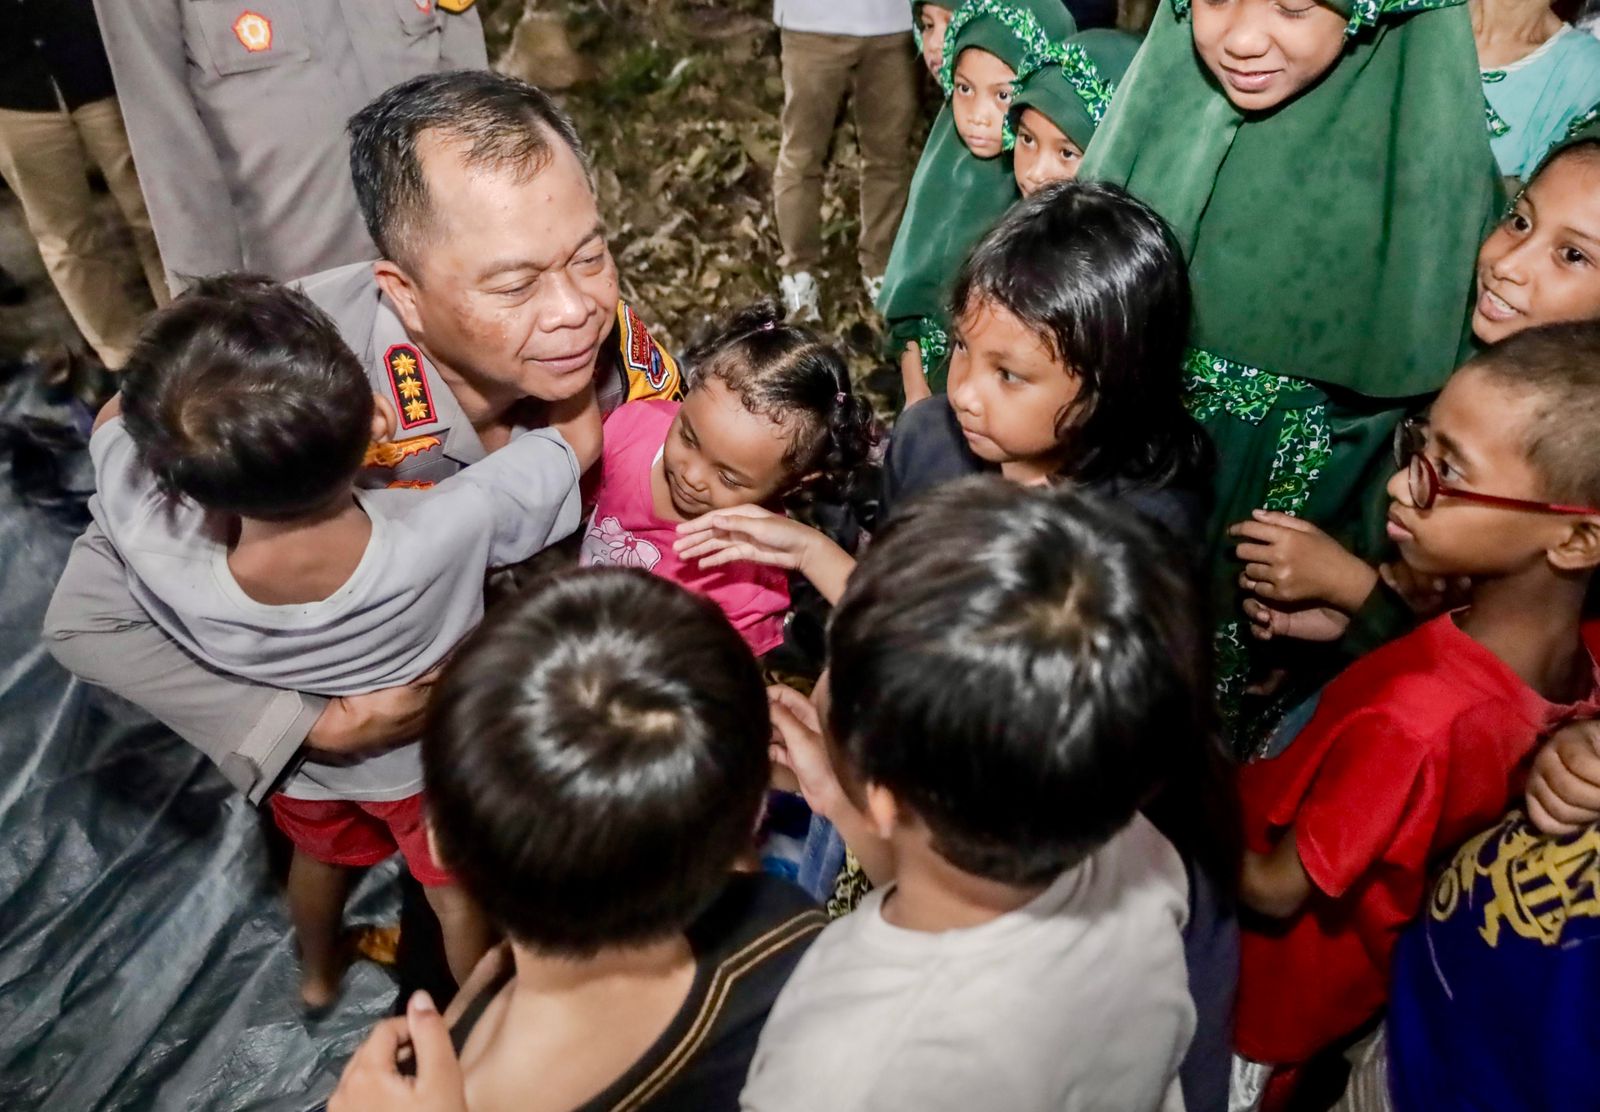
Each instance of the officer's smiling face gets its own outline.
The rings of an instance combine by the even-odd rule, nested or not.
[[[548,135],[551,161],[531,177],[521,178],[510,169],[469,167],[459,145],[424,134],[418,146],[431,200],[430,227],[406,269],[411,295],[393,298],[409,331],[451,378],[477,395],[492,413],[525,396],[558,401],[572,396],[592,382],[599,350],[613,328],[619,292],[617,272],[607,246],[594,191],[579,159],[556,135]],[[460,397],[472,415],[475,399]]]

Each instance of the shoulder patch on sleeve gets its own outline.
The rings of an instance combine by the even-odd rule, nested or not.
[[[401,429],[409,429],[435,421],[436,413],[428,384],[422,368],[422,357],[416,348],[408,344],[397,344],[389,347],[383,357]]]
[[[619,303],[618,312],[620,349],[629,380],[628,401],[659,397],[672,399],[680,395],[680,375],[677,363],[652,337],[643,322],[627,303]]]

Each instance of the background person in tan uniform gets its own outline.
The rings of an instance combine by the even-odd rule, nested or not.
[[[0,28],[0,174],[18,198],[52,282],[82,335],[108,369],[117,369],[125,360],[138,330],[141,307],[124,282],[123,259],[96,210],[88,179],[91,162],[99,168],[129,228],[152,295],[158,305],[169,300],[164,271],[136,173],[91,0],[10,0]]]
[[[774,0],[774,20],[781,33],[784,97],[781,146],[774,178],[776,223],[783,248],[781,291],[790,315],[806,322],[820,320],[815,273],[823,255],[821,209],[824,165],[845,98],[852,99],[861,160],[858,259],[867,294],[875,299],[905,206],[912,169],[910,134],[917,115],[917,58],[911,34],[911,7],[902,0]]]
[[[344,121],[383,90],[414,75],[487,65],[480,21],[469,0],[95,0],[159,243],[175,290],[185,277],[243,269],[285,280],[376,256],[351,189]]]

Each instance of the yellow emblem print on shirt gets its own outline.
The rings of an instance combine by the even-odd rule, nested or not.
[[[409,344],[398,344],[388,348],[383,358],[403,430],[433,421],[435,414],[427,381],[423,373],[420,353]]]
[[[1435,920],[1445,920],[1457,912],[1463,899],[1470,905],[1481,904],[1482,921],[1478,932],[1491,947],[1498,945],[1502,932],[1509,929],[1518,937],[1550,946],[1559,944],[1568,919],[1600,917],[1600,827],[1592,826],[1571,837],[1543,837],[1527,824],[1520,812],[1512,812],[1504,821],[1467,842],[1435,883],[1428,911]],[[1477,887],[1481,880],[1487,880],[1487,893]]]

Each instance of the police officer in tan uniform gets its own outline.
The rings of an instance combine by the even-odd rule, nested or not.
[[[188,277],[243,269],[286,280],[377,255],[358,210],[348,174],[345,120],[384,89],[414,75],[487,66],[481,23],[471,0],[96,0],[98,15],[155,232],[174,290]]]
[[[679,369],[618,300],[618,283],[584,154],[569,121],[544,94],[519,81],[477,70],[415,78],[385,93],[352,120],[352,165],[367,222],[385,258],[307,278],[301,287],[333,317],[350,347],[365,360],[374,389],[395,401],[402,427],[390,443],[373,446],[366,481],[375,486],[435,482],[506,443],[516,427],[543,425],[551,407],[579,404],[592,392],[610,406],[629,398],[678,395]],[[335,700],[260,686],[210,671],[190,658],[131,599],[121,561],[93,524],[74,546],[44,622],[45,645],[73,673],[133,701],[206,753],[237,788],[258,804],[299,760],[396,744],[417,735],[427,685]]]
[[[628,398],[678,396],[679,368],[618,300],[618,284],[582,148],[569,122],[545,94],[521,82],[481,70],[416,78],[384,94],[353,121],[355,174],[369,220],[386,258],[309,277],[300,286],[335,320],[348,344],[366,363],[375,390],[394,400],[402,424],[392,443],[374,447],[367,480],[372,486],[437,481],[505,443],[518,425],[543,425],[546,409],[594,389],[604,411]],[[198,667],[129,598],[117,556],[92,525],[75,546],[45,619],[44,636],[53,653],[76,674],[136,702],[204,751],[254,803],[265,797],[305,744],[337,752],[387,743],[415,725],[416,705],[370,697],[334,701],[242,683]],[[474,163],[464,133],[493,136]]]

